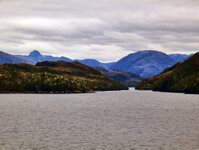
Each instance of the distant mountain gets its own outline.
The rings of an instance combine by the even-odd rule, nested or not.
[[[189,58],[189,57],[193,55],[181,54],[169,54],[169,56],[177,62],[182,62]]]
[[[135,53],[130,54],[127,56],[121,59],[110,67],[111,70],[117,69],[127,71],[134,72],[144,77],[150,77],[155,75],[159,73],[165,69],[165,68],[170,66],[176,63],[176,61],[171,58],[166,54],[158,51],[150,50],[145,50],[143,51],[139,51]]]
[[[30,53],[30,54],[26,56],[27,55],[11,55],[0,51],[0,64],[9,63],[24,63],[33,64],[33,65],[37,63],[37,62],[48,61],[58,61],[60,60],[68,62],[77,61],[81,62],[82,63],[92,67],[95,66],[99,66],[103,67],[107,69],[111,67],[110,66],[115,62],[107,63],[102,63],[94,59],[75,60],[69,59],[71,58],[63,57],[55,57],[48,55],[42,55],[39,51],[35,50],[31,52]]]
[[[111,66],[112,64],[113,66],[114,62],[108,63],[102,63],[94,59],[85,59],[83,60],[75,60],[77,61],[84,64],[88,66],[94,67],[97,66],[102,67],[106,69],[109,69]]]
[[[46,55],[42,55],[39,51],[35,50],[31,52],[30,53],[30,54],[26,56],[27,55],[15,55],[15,56],[24,60],[23,64],[24,63],[33,64],[33,65],[37,63],[37,62],[48,61],[57,61],[61,60],[64,61],[71,62],[72,60],[66,57],[55,57]],[[16,61],[15,63],[17,63]]]
[[[45,55],[41,55],[39,51],[35,50],[31,52],[28,56],[28,57],[33,59],[37,62],[46,61],[59,61],[60,60],[69,62],[73,61],[69,58],[65,57],[56,57]]]
[[[126,90],[129,88],[124,85],[105,76],[98,71],[91,67],[85,65],[78,62],[70,62],[60,61],[54,62],[46,61],[44,62],[40,62],[35,65],[25,64],[26,63],[20,64],[6,64],[0,65],[0,93],[77,93],[98,91],[111,90]]]
[[[99,71],[103,74],[109,77],[114,80],[116,80],[124,84],[129,87],[133,87],[135,86],[143,80],[145,78],[143,78],[137,74],[132,72],[123,71],[119,70],[115,70],[111,71],[105,69],[101,67],[94,67],[95,69]]]
[[[102,63],[102,67],[109,70],[112,65],[116,63],[114,62],[110,62],[108,63]]]
[[[0,52],[0,64],[7,63],[22,63],[27,62],[27,60],[16,56],[5,53],[1,51]]]
[[[94,66],[101,66],[102,64],[98,61],[94,59],[86,59],[82,60],[74,60],[77,61],[86,65],[89,66],[93,67]]]
[[[31,53],[27,56],[38,60],[42,59],[42,56],[39,51],[35,50],[31,52],[29,52]]]
[[[183,62],[180,62],[176,64],[171,67],[167,68],[161,73],[158,75],[151,78],[148,78],[144,80],[139,84],[136,87],[136,89],[141,90],[152,90],[157,91],[174,92],[178,92],[199,94],[199,52],[198,52]]]

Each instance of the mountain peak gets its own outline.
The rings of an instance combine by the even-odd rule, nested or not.
[[[35,50],[34,50],[31,52],[30,53],[28,56],[36,58],[41,57],[41,55],[39,51]]]

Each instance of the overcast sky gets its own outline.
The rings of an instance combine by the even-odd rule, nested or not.
[[[0,50],[6,52],[13,54],[26,54],[35,49],[39,50],[42,54],[46,54],[58,56],[63,56],[80,59],[87,58],[94,58],[105,62],[118,60],[129,53],[147,49],[154,50],[159,50],[168,53],[191,53],[199,51],[199,0],[31,0],[0,0]]]

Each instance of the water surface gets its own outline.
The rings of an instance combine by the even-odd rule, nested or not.
[[[17,149],[22,150],[50,149],[71,150],[140,150],[199,150],[199,95],[190,95],[170,93],[165,93],[146,91],[136,91],[132,89],[128,91],[122,91],[100,92],[89,94],[61,94],[57,95],[49,94],[0,94],[0,150],[13,150]]]

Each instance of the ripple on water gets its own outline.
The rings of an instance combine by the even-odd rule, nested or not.
[[[0,149],[20,149],[25,150],[29,149],[33,150],[40,149],[97,150],[143,150],[152,150],[156,149],[175,150],[195,150],[199,149],[199,95],[190,95],[170,93],[163,93],[147,91],[136,91],[131,89],[128,91],[99,92],[93,94],[62,94],[58,95],[38,94],[4,94],[0,95]]]

